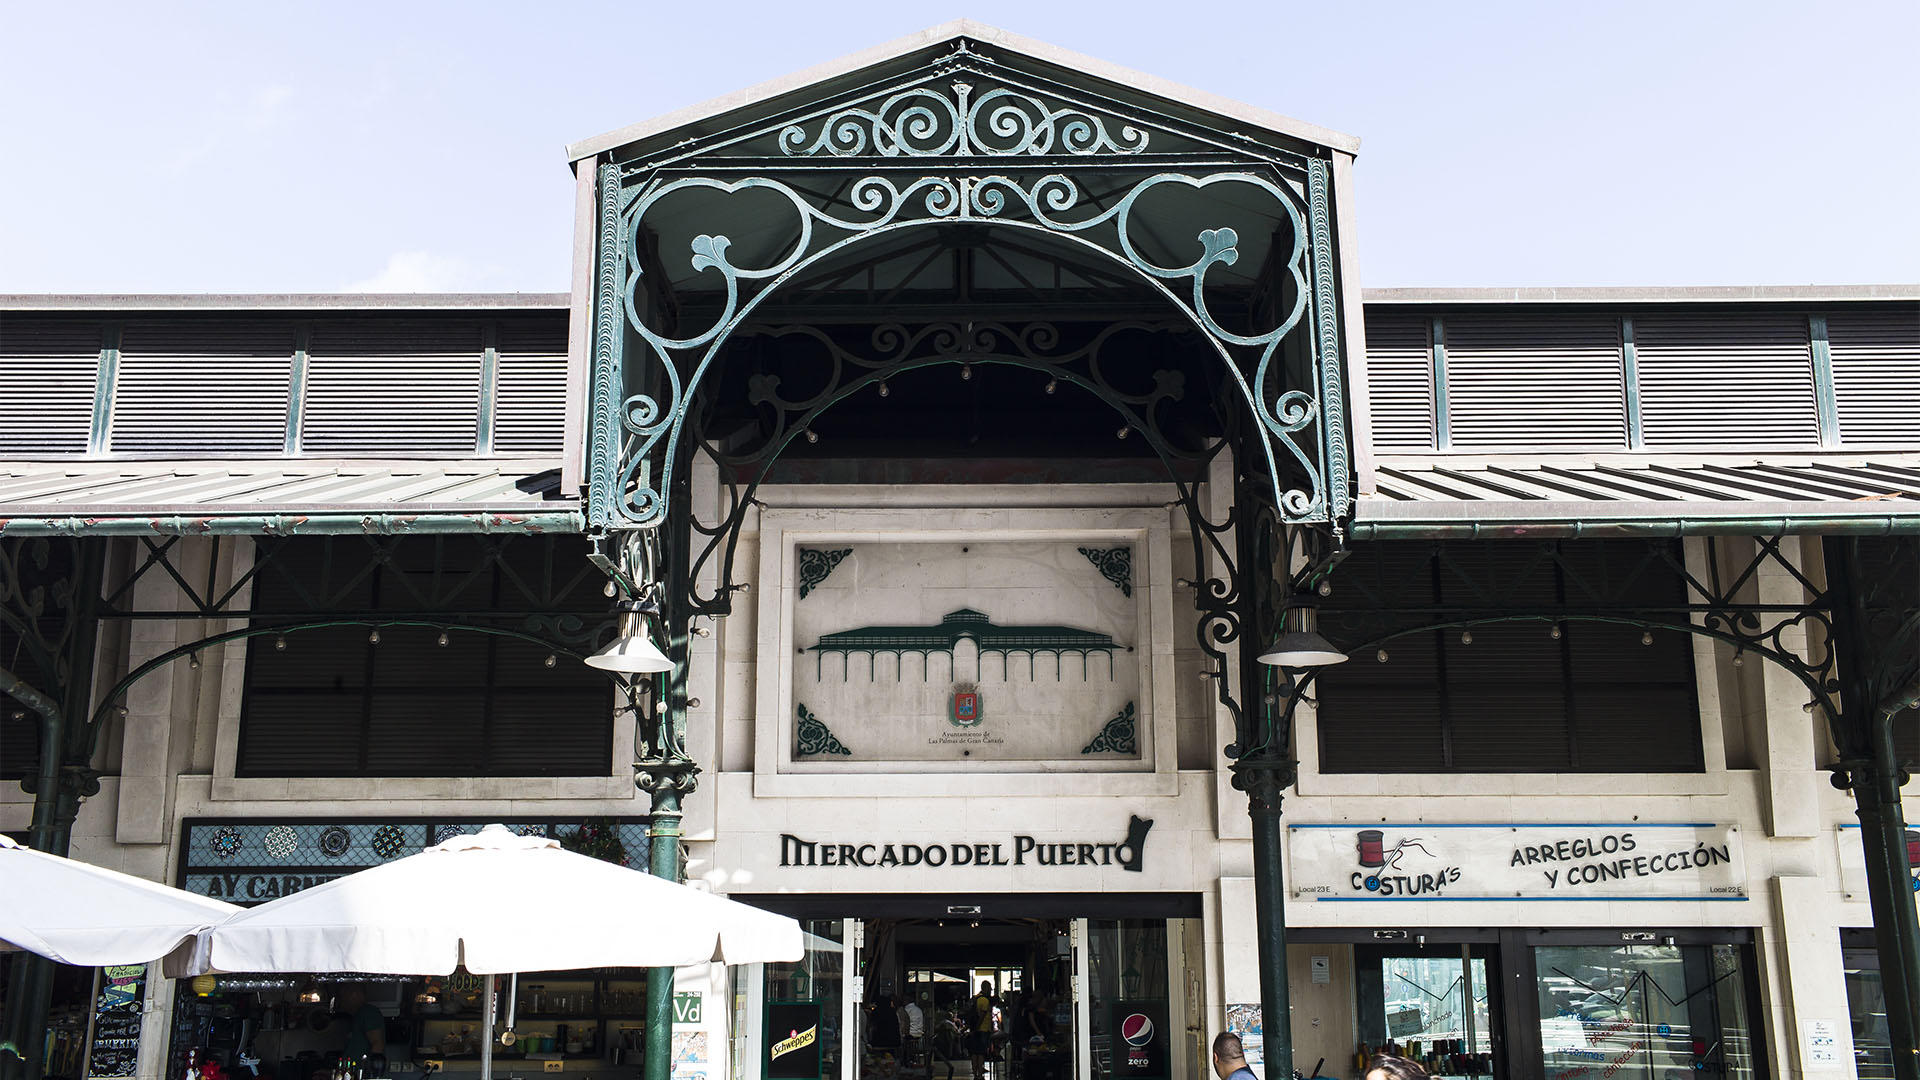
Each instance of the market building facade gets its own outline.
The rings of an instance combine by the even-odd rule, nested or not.
[[[1277,1068],[1354,1078],[1363,1055],[1390,1045],[1468,1077],[1911,1076],[1919,968],[1900,786],[1920,751],[1920,288],[1360,291],[1350,138],[964,22],[571,148],[578,188],[573,293],[450,297],[15,297],[0,300],[0,594],[5,605],[0,827],[28,842],[239,903],[260,903],[496,820],[796,917],[810,933],[803,962],[729,970],[562,972],[520,979],[521,1069],[590,1075],[864,1077],[970,1065],[954,1015],[983,980],[1003,1001],[1010,1075],[1199,1079],[1212,1032],[1234,1029]],[[178,1078],[199,1057],[303,1080],[327,1061],[333,980],[62,971],[9,958],[8,1038],[44,1045],[27,1076]],[[365,982],[388,1021],[390,1058],[472,1069],[471,979]],[[583,662],[646,644],[671,670],[628,677]],[[927,1035],[906,1040],[892,1007],[913,1001]]]

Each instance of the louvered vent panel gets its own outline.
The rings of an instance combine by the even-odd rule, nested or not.
[[[376,455],[397,454],[472,454],[476,448],[481,360],[477,354],[464,356],[312,356],[309,361],[302,425],[302,450],[309,454]]]
[[[1626,444],[1625,397],[1617,320],[1610,316],[1577,314],[1561,315],[1466,314],[1447,316],[1443,323],[1451,448],[1458,450],[1530,447],[1624,448]]]
[[[62,323],[47,324],[11,317],[0,328],[0,455],[79,454],[88,449],[102,338],[99,326]]]
[[[291,363],[289,354],[276,356],[126,355],[120,361],[109,448],[118,453],[165,453],[179,458],[207,454],[279,453],[284,447]]]
[[[1429,320],[1421,316],[1369,313],[1366,318],[1368,391],[1373,447],[1380,451],[1431,450],[1434,446],[1434,429],[1431,357],[1429,351]]]
[[[1920,444],[1920,309],[1909,307],[1902,310],[1876,311],[1839,311],[1828,316],[1828,335],[1841,440],[1845,443]]]
[[[1650,448],[1686,445],[1715,446],[1742,449],[1764,446],[1813,446],[1819,441],[1807,322],[1803,316],[1791,314],[1741,313],[1702,315],[1681,314],[1635,315],[1635,334],[1645,445]]]
[[[562,355],[501,355],[499,360],[494,417],[493,450],[503,454],[533,454],[559,451],[562,447],[566,385],[566,357]]]
[[[568,313],[564,310],[501,318],[495,326],[495,343],[500,353],[551,354],[565,354],[568,344]]]

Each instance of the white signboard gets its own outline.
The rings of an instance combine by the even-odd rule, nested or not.
[[[1037,768],[1037,764],[1066,762],[1083,771],[1145,771],[1151,769],[1145,667],[1150,658],[1146,591],[1134,568],[1138,540],[1003,541],[977,538],[947,542],[797,542],[791,623],[793,640],[790,760],[804,769],[873,771],[874,763],[932,762],[971,770]]]
[[[1289,878],[1295,898],[1319,901],[1424,901],[1458,899],[1745,899],[1745,875],[1737,828],[1703,823],[1647,824],[1633,823],[1558,825],[1416,824],[1289,826]]]
[[[1830,1019],[1808,1019],[1803,1022],[1803,1067],[1807,1069],[1830,1068],[1840,1068],[1843,1062],[1838,1023]]]
[[[1839,825],[1837,849],[1839,859],[1841,886],[1847,900],[1866,901],[1869,897],[1861,828],[1858,824],[1843,824]],[[1920,830],[1909,829],[1905,832],[1915,893],[1920,893],[1920,857]]]

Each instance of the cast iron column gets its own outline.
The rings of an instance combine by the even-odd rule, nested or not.
[[[1263,758],[1237,761],[1233,767],[1235,786],[1247,792],[1251,822],[1256,930],[1265,1068],[1267,1080],[1291,1080],[1293,1064],[1287,958],[1281,811],[1282,796],[1289,781],[1290,762]]]
[[[85,722],[70,719],[91,715],[99,588],[104,559],[104,541],[94,538],[74,540],[73,564],[65,604],[65,623],[53,649],[60,655],[56,670],[44,674],[51,684],[43,695],[9,672],[0,690],[39,713],[41,733],[37,774],[21,781],[22,788],[34,796],[28,847],[63,856],[70,850],[71,833],[82,799],[99,792],[99,775],[89,764],[94,739]],[[52,989],[54,962],[30,953],[16,963],[9,991],[10,1006],[4,1037],[20,1056],[0,1051],[0,1076],[8,1080],[39,1080],[43,1073],[46,1027]]]
[[[644,1075],[647,1080],[668,1080],[671,1073],[671,1045],[673,1018],[674,967],[650,969],[647,983],[646,1036],[644,1056]],[[664,777],[654,785],[652,812],[648,830],[650,845],[650,872],[655,876],[678,882],[680,873],[681,810],[679,791],[671,778]]]
[[[1915,647],[1904,634],[1885,641],[1869,624],[1865,587],[1858,567],[1858,539],[1834,538],[1825,545],[1828,589],[1835,599],[1834,627],[1841,678],[1841,715],[1830,719],[1842,754],[1834,778],[1836,786],[1850,787],[1855,797],[1877,945],[1895,1080],[1920,1080],[1920,934],[1900,791],[1907,778],[1896,757],[1890,716],[1882,707],[1890,689],[1881,683],[1890,669],[1888,650]]]
[[[657,679],[653,697],[654,717],[636,717],[643,744],[636,768],[637,781],[653,797],[649,828],[651,873],[679,884],[682,871],[682,798],[695,789],[698,768],[685,751],[686,714],[688,706],[690,576],[688,555],[691,530],[691,493],[684,481],[675,486],[668,516],[653,538],[658,544],[650,569],[656,576],[660,634],[674,668]],[[670,1080],[675,968],[651,968],[647,985],[646,1038],[644,1054],[644,1080]]]

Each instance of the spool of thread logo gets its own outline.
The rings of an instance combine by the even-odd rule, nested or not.
[[[1360,868],[1350,876],[1353,891],[1371,894],[1368,899],[1440,894],[1449,885],[1460,880],[1460,867],[1444,865],[1441,858],[1427,847],[1423,837],[1403,836],[1389,844],[1386,831],[1378,829],[1361,829],[1356,834],[1356,860]],[[1431,869],[1422,864],[1431,862]]]
[[[1156,1029],[1150,1017],[1142,1013],[1136,1012],[1125,1017],[1120,1027],[1120,1033],[1128,1048],[1128,1065],[1133,1068],[1146,1068],[1149,1064],[1148,1049],[1155,1037]]]

